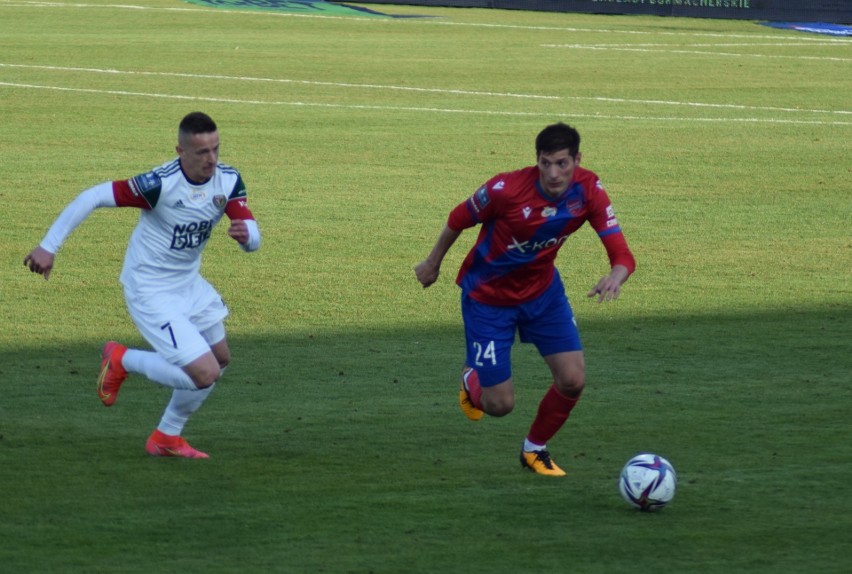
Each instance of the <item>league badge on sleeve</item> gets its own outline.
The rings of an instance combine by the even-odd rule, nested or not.
[[[483,209],[490,203],[490,199],[488,195],[488,191],[486,186],[481,186],[470,198],[470,203],[475,212],[478,213]]]
[[[137,175],[128,180],[131,190],[136,196],[140,195],[144,195],[148,192],[160,188],[162,184],[161,179],[155,172],[149,172]]]
[[[616,216],[615,211],[611,204],[606,207],[607,223],[607,227],[618,227],[618,222]]]

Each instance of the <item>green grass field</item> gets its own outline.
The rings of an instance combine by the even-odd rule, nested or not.
[[[0,259],[0,572],[80,572],[506,573],[557,572],[841,573],[849,571],[852,485],[852,390],[852,238],[852,41],[769,29],[752,22],[377,6],[379,12],[430,16],[416,20],[217,10],[171,0],[58,2],[0,0]],[[607,269],[605,252],[589,227],[570,239],[558,259],[586,344],[588,387],[570,422],[548,446],[569,477],[553,480],[521,471],[516,454],[549,381],[545,366],[532,347],[517,345],[514,355],[518,407],[509,417],[470,424],[458,410],[455,391],[464,349],[454,274],[476,234],[467,232],[447,257],[440,283],[423,291],[411,270],[428,253],[450,209],[495,173],[532,164],[534,134],[558,119],[576,125],[583,136],[583,165],[602,175],[639,265],[617,303],[597,306],[584,295]],[[219,229],[205,252],[204,272],[229,302],[233,365],[184,435],[212,457],[206,461],[153,459],[142,448],[168,400],[169,391],[133,375],[115,408],[103,409],[94,391],[100,345],[109,338],[144,346],[126,313],[117,276],[136,212],[100,209],[67,240],[48,283],[26,271],[21,262],[66,203],[91,184],[135,175],[173,157],[177,122],[195,108],[210,113],[221,127],[221,160],[240,168],[265,238],[260,252],[246,256]],[[614,479],[629,456],[647,449],[667,456],[679,471],[679,491],[671,506],[654,515],[632,511],[618,496]]]

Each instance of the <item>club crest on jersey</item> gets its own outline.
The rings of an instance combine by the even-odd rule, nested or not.
[[[490,199],[487,192],[487,188],[483,186],[476,191],[470,198],[470,203],[475,212],[478,213],[483,209],[490,203]]]
[[[583,188],[578,185],[572,185],[569,189],[565,203],[567,210],[572,217],[577,217],[581,216],[584,208],[584,195]]]
[[[220,194],[214,196],[212,201],[215,207],[221,210],[224,209],[225,205],[227,201],[226,197]]]

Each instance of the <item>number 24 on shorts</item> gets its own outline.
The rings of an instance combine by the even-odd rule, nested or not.
[[[475,367],[481,367],[485,365],[484,361],[490,361],[491,365],[497,365],[497,360],[494,341],[492,340],[483,348],[482,344],[476,341],[472,342],[476,352],[475,361]]]

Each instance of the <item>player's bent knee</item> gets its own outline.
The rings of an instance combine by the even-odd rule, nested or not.
[[[214,357],[212,353],[208,353],[183,368],[198,389],[205,389],[211,386],[217,381],[221,374],[221,368],[218,360]]]
[[[582,392],[585,386],[585,380],[583,376],[577,376],[561,379],[555,381],[556,386],[560,393],[570,397],[579,396]]]
[[[513,405],[500,405],[493,407],[485,407],[484,410],[489,416],[496,417],[502,417],[508,415],[513,409]]]
[[[219,370],[215,373],[210,373],[198,374],[192,378],[195,385],[198,389],[204,389],[208,388],[214,384],[217,380],[219,376]]]
[[[483,387],[480,401],[483,411],[489,415],[495,417],[501,417],[509,414],[514,408],[515,402],[512,379],[510,378],[501,383],[488,387]]]
[[[500,417],[508,415],[514,408],[514,400],[487,400],[483,399],[482,404],[483,410],[489,415],[495,417]]]

